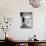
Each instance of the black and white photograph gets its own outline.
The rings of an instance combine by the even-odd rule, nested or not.
[[[32,12],[20,12],[20,17],[21,15],[22,21],[21,19],[22,23],[21,28],[32,28],[32,20],[33,22],[32,17]]]

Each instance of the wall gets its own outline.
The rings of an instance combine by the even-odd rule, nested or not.
[[[15,37],[17,40],[26,40],[29,39],[29,37],[32,37],[35,34],[37,35],[37,37],[39,40],[44,40],[45,39],[45,35],[46,33],[45,33],[45,30],[46,30],[45,25],[46,23],[45,23],[46,20],[45,20],[45,16],[46,16],[46,8],[42,8],[41,6],[40,8],[34,8],[30,6],[29,1],[28,0],[0,0],[0,18],[6,16],[6,17],[13,17],[13,22],[12,22],[12,25],[10,31],[7,32],[10,33],[12,36]],[[20,26],[21,25],[21,17],[20,17],[20,12],[32,12],[33,13],[33,28],[32,29],[21,29]],[[2,39],[2,36],[0,37],[0,39]],[[2,33],[2,31],[1,32]],[[45,33],[45,34],[44,33]]]

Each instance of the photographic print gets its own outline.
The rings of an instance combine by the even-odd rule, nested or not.
[[[33,21],[32,18],[32,12],[20,12],[20,15],[22,19],[21,21],[22,21],[21,25],[22,23],[21,28],[32,28]]]

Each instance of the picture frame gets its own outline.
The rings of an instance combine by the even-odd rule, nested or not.
[[[32,12],[20,12],[20,14],[22,21],[21,19],[22,23],[20,24],[23,24],[19,27],[24,28],[32,28],[33,26],[33,19]]]

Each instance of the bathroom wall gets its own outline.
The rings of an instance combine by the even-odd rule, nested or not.
[[[7,17],[12,17],[13,18],[12,23],[12,24],[9,31],[7,32],[10,33],[14,38],[15,36],[16,40],[28,40],[29,38],[30,37],[31,37],[35,34],[37,37],[37,39],[42,40],[46,40],[45,36],[46,38],[45,34],[46,34],[45,32],[46,30],[45,26],[46,22],[45,24],[46,19],[45,21],[46,16],[45,18],[46,14],[46,8],[42,7],[38,8],[34,8],[29,4],[29,0],[0,0],[0,20],[1,18],[1,21],[4,16]],[[22,29],[20,28],[21,24],[21,21],[20,12],[32,12],[33,14],[33,27],[29,29]],[[0,35],[0,39],[4,39],[5,38],[1,36],[4,34],[2,30],[0,29],[1,30],[0,33],[1,37]],[[2,35],[2,33],[3,33],[3,34]]]

